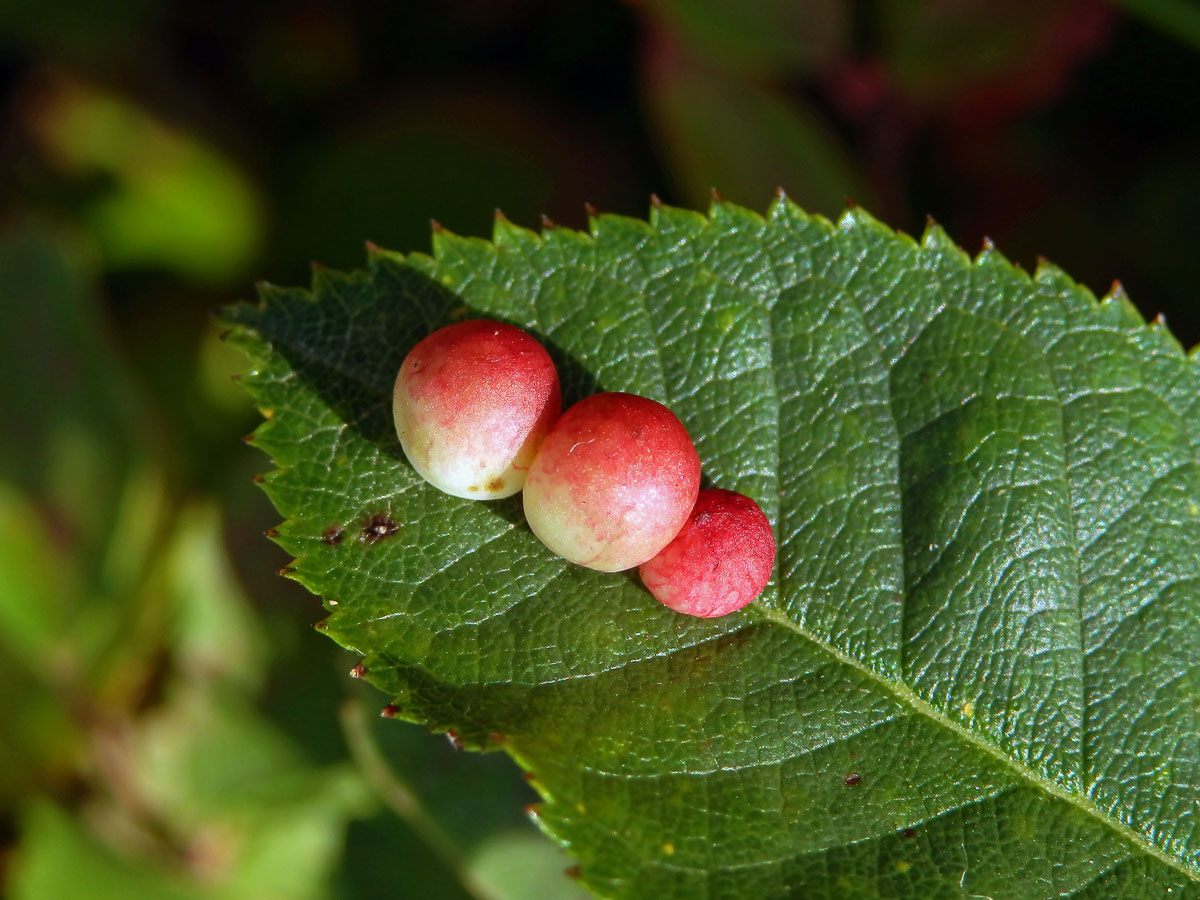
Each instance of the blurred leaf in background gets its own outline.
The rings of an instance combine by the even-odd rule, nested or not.
[[[97,242],[109,269],[161,267],[196,281],[221,284],[243,274],[261,239],[262,214],[255,188],[237,168],[205,142],[164,124],[130,101],[53,71],[44,73],[23,95],[23,119],[48,160],[66,178],[91,183],[77,213]]]
[[[848,198],[873,204],[874,194],[855,170],[847,150],[817,114],[801,98],[768,83],[760,83],[728,69],[713,66],[678,43],[667,33],[659,32],[646,46],[644,81],[648,105],[676,179],[677,190],[691,205],[703,207],[712,189],[743,197],[764,197],[781,187],[815,208],[831,210],[841,207]]]

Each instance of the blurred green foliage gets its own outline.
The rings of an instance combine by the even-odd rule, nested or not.
[[[667,201],[703,206],[710,188],[758,208],[778,184],[805,207],[833,216],[847,196],[911,232],[931,213],[968,247],[988,236],[1024,264],[1045,252],[1100,292],[1117,276],[1151,316],[1162,309],[1185,344],[1200,337],[1193,287],[1199,280],[1200,45],[1194,8],[1182,0],[1058,0],[1034,6],[1003,0],[638,1],[456,0],[443,4],[171,4],[158,0],[0,2],[0,459],[0,881],[13,897],[545,897],[577,896],[565,856],[538,836],[521,811],[534,796],[505,758],[459,755],[443,740],[374,716],[381,697],[345,676],[353,662],[308,627],[321,614],[317,601],[272,572],[287,561],[260,535],[275,519],[250,478],[268,463],[237,440],[257,419],[231,378],[243,364],[209,321],[209,310],[248,293],[252,278],[305,282],[309,263],[360,266],[364,239],[401,250],[426,248],[431,217],[462,233],[488,233],[494,207],[531,226],[541,214],[581,227],[585,204],[641,216],[653,191]]]

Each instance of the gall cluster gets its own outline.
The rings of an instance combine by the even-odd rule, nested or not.
[[[754,500],[733,491],[700,489],[701,469],[698,454],[683,424],[669,409],[654,400],[627,393],[601,393],[587,397],[563,412],[558,374],[549,355],[538,341],[513,325],[474,319],[442,328],[420,341],[406,357],[395,382],[393,408],[398,437],[409,460],[424,480],[448,494],[469,499],[501,499],[523,490],[524,513],[533,532],[551,551],[574,563],[607,573],[638,567],[643,583],[660,602],[677,612],[704,617],[722,616],[741,608],[759,596],[771,577],[776,544],[769,521]]]

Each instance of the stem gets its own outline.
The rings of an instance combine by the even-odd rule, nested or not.
[[[473,874],[464,855],[443,829],[428,813],[418,797],[388,764],[373,734],[364,704],[348,699],[340,708],[340,722],[352,758],[368,783],[392,811],[413,830],[450,872],[454,874],[465,891],[476,900],[502,900],[496,893]]]

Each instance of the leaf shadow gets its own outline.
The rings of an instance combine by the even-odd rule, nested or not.
[[[600,389],[596,379],[581,361],[548,337],[520,322],[469,306],[462,297],[415,268],[385,260],[375,264],[370,272],[345,273],[316,268],[312,291],[267,288],[258,307],[244,307],[229,318],[255,328],[287,362],[296,376],[312,389],[339,420],[382,454],[413,470],[395,433],[392,409],[392,387],[403,360],[419,341],[445,325],[475,318],[488,318],[528,330],[544,345],[558,369],[565,407]],[[515,526],[527,528],[519,495],[483,504],[487,509]]]

